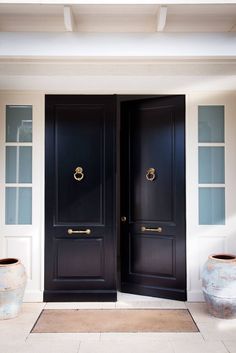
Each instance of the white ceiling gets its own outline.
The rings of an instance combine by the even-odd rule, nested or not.
[[[75,30],[79,32],[155,32],[157,25],[157,15],[160,5],[72,5],[71,8],[73,12],[75,21]],[[164,32],[236,32],[236,5],[168,5],[167,18]],[[0,31],[11,31],[15,32],[22,31],[46,31],[61,32],[65,31],[63,12],[63,5],[13,5],[0,4]]]

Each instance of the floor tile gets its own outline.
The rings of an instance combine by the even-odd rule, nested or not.
[[[223,343],[227,349],[229,353],[236,353],[236,336],[234,340],[224,340]]]
[[[222,342],[202,342],[198,343],[194,342],[195,343],[190,342],[186,342],[182,341],[183,342],[177,341],[179,342],[172,342],[172,346],[174,350],[174,353],[200,353],[198,352],[205,353],[228,353],[226,348]]]
[[[79,349],[80,343],[81,342],[75,341],[70,341],[64,342],[60,340],[61,341],[56,341],[34,342],[26,342],[18,344],[17,345],[11,342],[7,343],[1,344],[1,352],[8,353],[43,353],[47,352],[58,353],[77,353]]]
[[[15,318],[7,320],[0,320],[0,339],[4,341],[6,338],[20,340],[24,340],[28,335],[34,325],[42,310],[45,304],[39,303],[31,303],[29,304],[23,304],[22,309],[18,316]]]
[[[185,302],[178,301],[159,298],[142,296],[138,295],[134,295],[125,293],[119,293],[118,291],[118,300],[116,303],[116,307],[119,308],[160,308],[175,309],[173,308],[180,309],[186,309],[186,307]]]
[[[46,304],[44,309],[77,309],[79,304],[80,303],[72,302],[59,302],[53,303],[55,302],[51,302]]]
[[[80,302],[79,304],[78,302],[77,309],[102,309],[103,303],[101,302]]]
[[[8,331],[2,332],[0,330],[0,352],[2,353],[6,353],[2,350],[2,346],[4,345],[8,345],[10,343],[16,347],[20,344],[24,343],[26,341],[28,334],[28,332],[21,331],[15,332]]]
[[[236,339],[236,320],[229,320],[215,319],[214,321],[208,322],[199,322],[198,325],[199,329],[205,340],[213,340],[217,341],[224,340],[232,340]]]
[[[202,342],[203,338],[201,334],[199,333],[157,333],[149,332],[151,333],[145,332],[147,333],[101,333],[101,341],[111,340],[118,341],[140,341],[147,340],[168,341],[181,341]]]
[[[169,342],[164,342],[152,341],[148,340],[144,342],[127,342],[117,341],[115,345],[113,341],[105,341],[107,342],[102,341],[97,343],[91,342],[81,342],[79,353],[134,353],[132,352],[139,353],[174,353],[172,346]]]
[[[187,303],[156,298],[144,297],[122,293],[118,294],[119,301],[116,303],[112,302],[84,303],[81,302],[73,303],[27,303],[23,304],[21,312],[18,317],[13,319],[0,321],[0,353],[40,353],[44,352],[61,353],[78,353],[79,345],[81,341],[79,353],[116,353],[120,352],[125,353],[130,352],[141,353],[186,353],[236,353],[236,320],[228,320],[218,319],[210,315],[207,311],[205,303]],[[171,309],[176,308],[188,308],[201,332],[195,333],[104,333],[82,333],[56,334],[52,333],[46,334],[31,334],[30,332],[37,319],[44,308],[92,309],[135,308],[167,308]]]
[[[100,339],[100,333],[30,333],[27,338],[27,341],[30,342],[49,341],[64,341],[68,340],[87,341],[87,340],[92,341],[99,341]]]
[[[183,302],[174,301],[171,303],[172,302],[160,301],[149,301],[151,302],[143,301],[136,302],[128,301],[120,301],[116,303],[116,307],[117,309],[121,308],[125,308],[127,309],[132,308],[132,309],[136,308],[141,309],[149,308],[158,309],[186,309],[185,303]]]
[[[115,309],[116,307],[116,302],[102,302],[101,304],[101,308],[104,309]]]
[[[150,302],[151,301],[156,301],[156,302],[164,300],[161,298],[152,297],[146,296],[136,295],[127,293],[119,292],[117,294],[117,301],[128,301],[135,302],[146,301]]]
[[[192,303],[186,302],[186,306],[190,311],[195,321],[200,322],[207,322],[212,321],[219,320],[210,314],[208,311],[205,303]]]

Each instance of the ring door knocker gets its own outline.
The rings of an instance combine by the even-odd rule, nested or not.
[[[154,181],[156,177],[156,172],[155,168],[149,168],[147,171],[146,175],[146,179],[149,181]]]
[[[78,167],[75,169],[74,178],[75,180],[80,181],[84,178],[83,168],[82,167]]]

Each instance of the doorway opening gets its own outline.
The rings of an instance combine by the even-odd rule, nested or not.
[[[45,280],[44,301],[116,301],[118,286],[123,292],[183,300],[186,300],[185,222],[185,97],[180,95],[176,96],[146,96],[86,95],[46,95],[46,170],[45,211]]]

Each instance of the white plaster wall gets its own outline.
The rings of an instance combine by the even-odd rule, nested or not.
[[[163,75],[152,75],[151,71],[146,75],[131,75],[126,74],[110,75],[107,71],[103,74],[83,75],[51,75],[45,70],[46,75],[38,74],[35,69],[28,75],[19,69],[12,74],[6,71],[0,79],[0,86],[3,90],[0,94],[1,118],[1,128],[4,121],[4,104],[12,104],[16,101],[20,104],[33,104],[35,108],[34,146],[35,150],[34,171],[35,194],[34,203],[35,220],[37,220],[27,241],[23,227],[19,232],[10,227],[4,226],[3,222],[4,218],[3,211],[1,211],[0,247],[0,256],[20,256],[30,269],[31,279],[28,284],[25,300],[37,301],[42,299],[44,264],[43,254],[44,242],[44,223],[43,219],[44,209],[44,99],[45,93],[102,94],[100,93],[112,94],[116,93],[133,94],[172,94],[177,93],[186,94],[186,150],[187,240],[187,260],[188,300],[202,300],[201,292],[200,273],[201,267],[208,254],[216,252],[228,251],[236,253],[236,184],[236,164],[235,160],[236,140],[236,81],[235,70],[231,74],[212,73],[207,75],[207,71],[197,75],[199,64],[195,65],[195,74],[188,73],[179,75],[165,71]],[[226,214],[227,218],[225,226],[198,226],[198,191],[197,106],[203,104],[225,104],[226,120]],[[4,163],[3,148],[1,147],[1,172],[0,177],[2,183],[4,179]],[[1,200],[1,208],[4,208],[4,200]],[[2,133],[1,145],[2,147],[4,136]],[[225,63],[226,73],[228,68]],[[3,195],[3,188],[0,194]]]
[[[0,92],[0,173],[0,257],[15,257],[20,259],[25,266],[27,274],[27,288],[25,298],[26,301],[42,301],[43,282],[42,278],[43,274],[43,250],[44,244],[43,231],[44,223],[43,219],[44,185],[44,98],[42,94],[36,94],[21,92]],[[5,109],[6,105],[32,105],[33,109],[33,136],[32,157],[33,161],[32,166],[32,202],[33,206],[32,211],[32,225],[5,225],[5,144]]]

